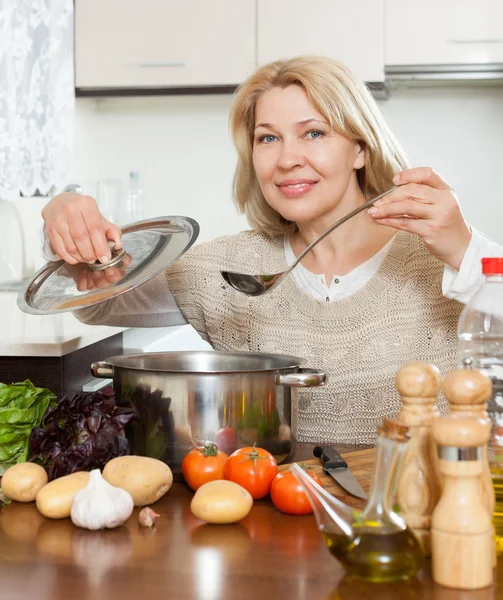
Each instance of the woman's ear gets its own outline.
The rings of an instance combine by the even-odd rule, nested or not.
[[[364,167],[365,165],[366,151],[364,142],[356,142],[356,155],[353,169],[358,170]]]

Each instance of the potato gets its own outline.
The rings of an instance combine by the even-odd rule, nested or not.
[[[112,485],[124,489],[130,493],[136,506],[143,506],[151,504],[160,499],[171,487],[173,480],[171,469],[162,461],[152,458],[140,456],[121,456],[113,459],[106,464],[102,474],[103,478]]]
[[[17,464],[7,469],[2,478],[1,484],[2,490],[6,497],[19,502],[33,502],[39,490],[48,483],[48,477],[46,471],[42,466],[29,462]]]
[[[250,493],[241,486],[233,482],[226,480],[215,480],[202,485],[196,492],[191,502],[191,511],[196,517],[209,523],[218,524],[227,524],[239,521],[248,515],[253,505],[253,499]]]
[[[36,497],[36,505],[41,514],[48,518],[55,519],[61,519],[70,517],[73,500],[77,492],[87,486],[89,479],[89,472],[75,472],[75,473],[53,480],[42,488],[38,493]]]

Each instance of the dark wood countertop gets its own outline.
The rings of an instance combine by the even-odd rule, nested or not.
[[[192,516],[189,505],[193,494],[183,483],[175,483],[169,492],[154,507],[161,516],[154,530],[139,528],[137,520],[137,511],[123,527],[111,531],[92,532],[75,528],[69,520],[51,521],[42,517],[33,504],[12,503],[0,510],[0,598],[8,600],[163,600],[167,599],[224,600],[402,600],[406,599],[451,600],[486,600],[503,597],[503,561],[497,565],[495,586],[475,592],[450,590],[433,584],[429,572],[429,562],[413,581],[395,584],[370,584],[349,580],[338,563],[325,548],[312,515],[299,517],[285,515],[276,510],[268,499],[256,502],[249,516],[238,525],[204,525]],[[299,460],[310,456],[311,446],[303,444],[298,453]]]

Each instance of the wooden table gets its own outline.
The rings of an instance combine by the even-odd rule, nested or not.
[[[123,527],[110,531],[92,532],[75,528],[69,520],[51,521],[40,516],[34,505],[13,503],[0,510],[0,598],[8,600],[164,600],[168,599],[223,600],[403,600],[407,599],[450,600],[485,600],[503,597],[503,561],[497,566],[495,586],[475,592],[461,592],[434,585],[429,574],[429,562],[413,581],[396,584],[370,584],[349,580],[342,569],[323,544],[313,516],[294,517],[282,514],[273,507],[269,500],[257,501],[246,519],[239,524],[224,526],[202,524],[192,516],[189,505],[192,494],[184,484],[176,483],[155,508],[161,515],[155,530],[139,528],[135,514]],[[365,464],[361,453],[346,456],[349,464]],[[368,489],[370,467],[365,467],[366,477],[361,476],[362,485]],[[306,458],[310,453],[310,446],[300,448],[298,458]]]

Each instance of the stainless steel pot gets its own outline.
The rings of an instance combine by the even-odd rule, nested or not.
[[[270,451],[281,463],[295,452],[295,413],[292,409],[296,394],[295,387],[323,386],[326,380],[326,374],[317,370],[300,368],[303,359],[286,355],[198,351],[194,352],[164,352],[117,356],[90,365],[94,377],[112,378],[118,404],[124,406],[132,405],[139,416],[130,425],[127,433],[132,453],[161,459],[171,467],[175,475],[179,475],[183,458],[193,446],[192,440],[215,440],[224,452],[230,453],[237,448],[255,444]]]

